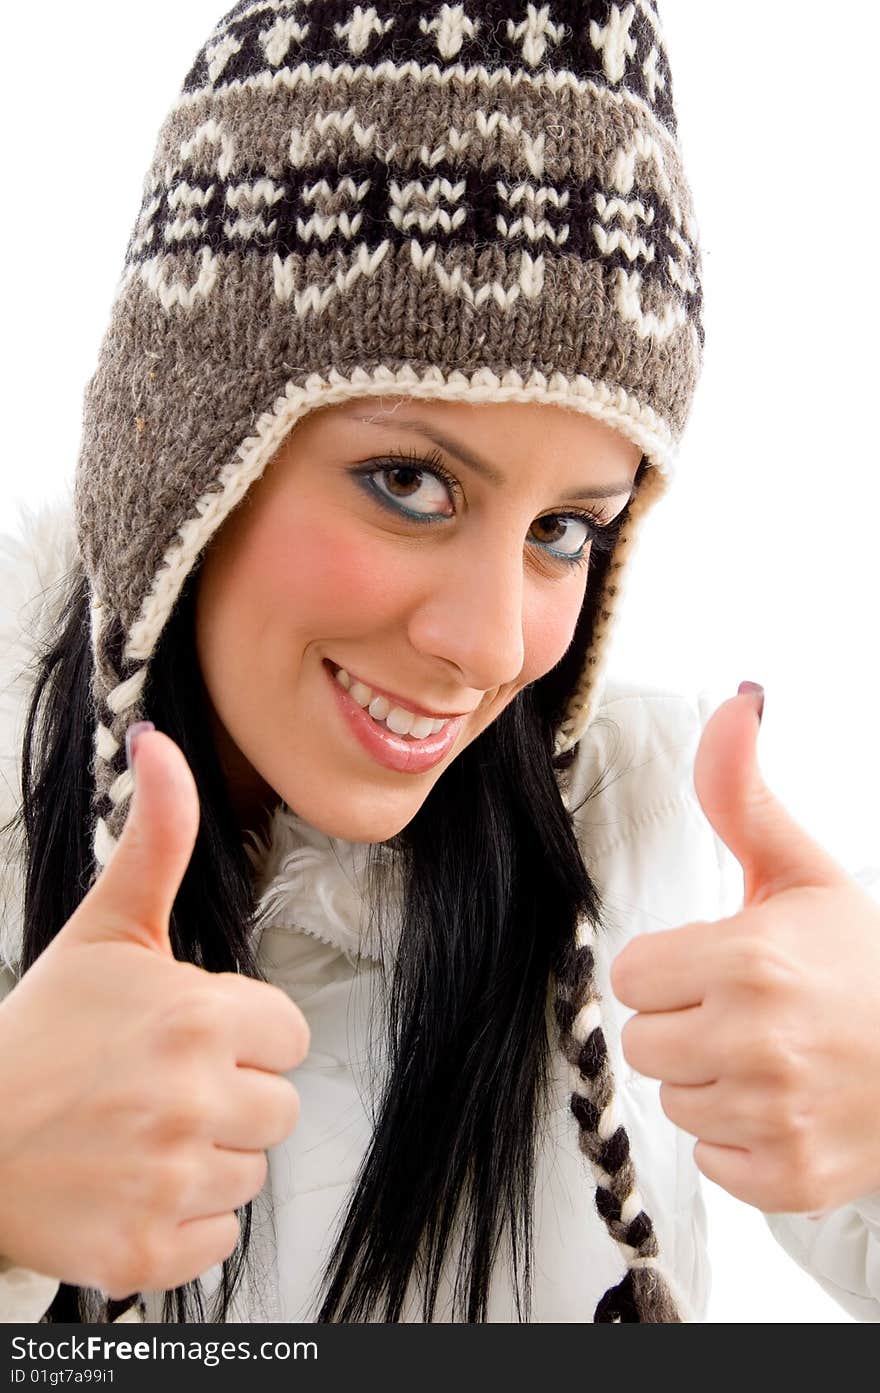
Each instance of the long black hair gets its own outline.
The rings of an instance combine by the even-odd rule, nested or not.
[[[408,825],[388,842],[403,870],[402,932],[387,986],[387,1070],[375,1115],[373,1133],[321,1284],[319,1321],[400,1320],[411,1277],[420,1288],[423,1320],[434,1319],[440,1275],[459,1238],[452,1320],[485,1321],[492,1267],[506,1236],[519,1320],[530,1319],[532,1207],[537,1142],[542,1134],[551,1045],[547,1030],[548,989],[569,947],[578,915],[601,925],[602,899],[589,877],[563,798],[565,772],[576,752],[553,756],[554,731],[582,667],[612,551],[592,549],[585,602],[572,643],[555,669],[522,691],[445,771]],[[78,560],[67,576],[56,624],[38,656],[21,749],[21,805],[3,831],[23,831],[22,974],[31,966],[74,912],[87,891],[93,859],[90,826],[94,721],[87,580]],[[253,870],[211,735],[193,631],[196,567],[188,577],[151,660],[143,710],[179,745],[194,774],[202,812],[196,842],[170,917],[170,938],[175,957],[213,971],[238,971],[266,981],[253,946],[257,909]],[[198,1277],[164,1294],[163,1321],[225,1321],[248,1254],[253,1201],[240,1209],[240,1240],[224,1264],[210,1313]],[[132,1300],[105,1301],[101,1293],[62,1282],[43,1323],[113,1320]]]

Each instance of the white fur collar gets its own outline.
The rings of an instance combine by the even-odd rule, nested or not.
[[[18,813],[20,801],[20,756],[27,709],[37,671],[36,659],[56,617],[70,567],[75,563],[77,553],[72,511],[72,487],[60,496],[33,509],[21,502],[17,519],[0,534],[0,822],[3,826]],[[21,958],[23,857],[20,837],[3,833],[0,851],[0,954],[4,963],[17,967]]]
[[[359,954],[380,961],[394,950],[400,931],[400,888],[392,856],[386,847],[380,844],[375,853],[386,878],[382,895],[384,905],[391,906],[383,943],[370,918],[365,876],[370,846],[327,836],[299,817],[283,803],[275,811],[264,839],[250,831],[251,846],[245,845],[246,854],[258,872],[257,887],[259,898],[258,927],[277,926],[301,929],[342,950],[353,964]]]

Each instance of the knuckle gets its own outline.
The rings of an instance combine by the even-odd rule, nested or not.
[[[178,1080],[157,1099],[153,1109],[153,1121],[150,1130],[152,1140],[162,1147],[194,1137],[202,1137],[211,1131],[217,1112],[215,1085],[189,1078],[183,1088]]]
[[[733,976],[738,985],[757,996],[775,998],[790,989],[792,982],[791,964],[781,950],[765,933],[764,937],[748,934],[738,936],[732,944]]]
[[[804,1099],[804,1068],[801,1053],[792,1041],[778,1030],[771,1035],[765,1059],[765,1078],[771,1092],[775,1106],[787,1114],[800,1114]]]
[[[779,1137],[779,1110],[778,1103],[771,1090],[760,1084],[756,1085],[753,1080],[748,1080],[727,1094],[726,1102],[733,1124],[745,1134],[772,1142]]]
[[[187,1207],[197,1181],[197,1169],[192,1162],[178,1156],[166,1159],[161,1167],[157,1168],[153,1180],[153,1201],[157,1210],[165,1216],[182,1214]]]
[[[217,1043],[224,1029],[224,1018],[219,993],[203,989],[196,994],[187,995],[179,1000],[162,1023],[163,1044],[173,1053],[203,1052]]]
[[[799,1054],[781,1024],[777,1023],[754,1029],[750,1038],[741,1045],[742,1061],[747,1071],[760,1079],[762,1084],[770,1093],[774,1102],[778,1105],[788,1100],[799,1092],[802,1076]]]
[[[123,1262],[113,1285],[128,1293],[162,1285],[157,1276],[165,1255],[165,1242],[154,1222],[150,1220],[142,1221],[131,1226],[126,1240]]]
[[[782,1152],[791,1171],[802,1185],[810,1189],[816,1189],[821,1181],[821,1162],[815,1155],[815,1136],[811,1118],[803,1111],[799,1113],[791,1111],[781,1119],[777,1133]]]
[[[775,1117],[777,1134],[784,1143],[791,1160],[796,1163],[809,1162],[809,1147],[812,1130],[812,1119],[802,1100],[794,1091],[789,1091],[774,1100],[773,1112]]]

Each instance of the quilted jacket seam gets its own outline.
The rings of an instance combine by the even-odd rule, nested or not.
[[[608,844],[596,843],[590,845],[590,854],[603,857],[613,852],[632,838],[640,830],[650,823],[659,821],[662,816],[670,814],[682,806],[693,802],[691,796],[686,789],[676,794],[668,796],[659,802],[651,805],[629,824],[625,832],[621,833],[616,840]]]

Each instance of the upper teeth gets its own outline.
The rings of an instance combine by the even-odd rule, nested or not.
[[[335,673],[336,678],[360,706],[368,709],[370,715],[378,721],[383,721],[396,734],[424,738],[441,730],[447,721],[414,714],[399,706],[393,706],[387,698],[374,692],[363,682],[352,679],[349,673],[342,668]]]

